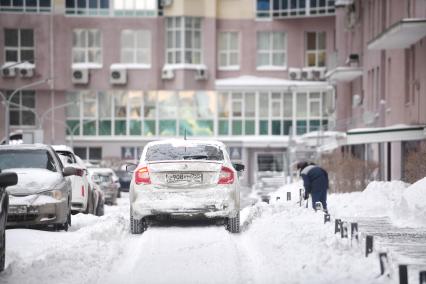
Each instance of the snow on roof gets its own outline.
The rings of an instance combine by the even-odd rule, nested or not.
[[[377,127],[361,128],[357,128],[351,129],[347,131],[348,134],[362,132],[377,132],[393,130],[400,130],[418,128],[425,127],[425,125],[414,125],[400,124],[396,124],[394,125],[383,127]]]
[[[48,150],[49,148],[49,146],[44,144],[40,144],[39,143],[35,144],[25,144],[7,145],[0,145],[0,150],[14,150],[29,149],[34,150],[39,149]]]
[[[215,81],[216,87],[222,89],[239,87],[240,88],[250,88],[275,87],[286,88],[288,89],[292,87],[311,88],[317,88],[324,89],[330,87],[329,82],[319,81],[305,81],[289,80],[274,78],[263,77],[251,76],[242,76],[234,78],[219,79]]]
[[[339,138],[344,138],[346,137],[346,133],[342,132],[332,131],[311,131],[313,132],[309,132],[303,135],[302,134],[302,138],[313,138],[322,137]]]

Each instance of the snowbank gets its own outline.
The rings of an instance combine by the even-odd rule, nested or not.
[[[395,206],[395,210],[393,216],[393,220],[397,225],[406,226],[426,226],[426,176],[412,185],[405,189],[402,195],[400,202]]]

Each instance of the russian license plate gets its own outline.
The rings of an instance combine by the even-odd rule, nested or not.
[[[188,182],[202,183],[202,174],[200,173],[174,173],[172,174],[166,174],[166,179],[167,183],[171,183]]]
[[[23,205],[10,205],[8,210],[8,214],[27,214],[27,206]]]

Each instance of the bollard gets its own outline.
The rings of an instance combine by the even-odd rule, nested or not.
[[[379,253],[380,269],[380,275],[384,275],[386,273],[387,276],[389,276],[389,271],[388,267],[389,263],[388,260],[387,253],[383,252],[384,253]]]
[[[300,196],[299,203],[300,208],[302,205],[302,201],[303,197],[302,194],[302,188],[300,188],[299,191],[299,198]]]
[[[323,211],[323,207],[321,202],[316,202],[315,205],[315,211],[319,211],[317,210]]]
[[[287,192],[287,201],[290,201],[291,199],[291,192]]]
[[[358,241],[358,223],[351,223],[351,240],[356,239],[354,240]]]
[[[341,238],[348,238],[348,229],[347,222],[341,222],[340,225]]]
[[[326,213],[324,213],[324,224],[328,222],[330,222],[330,214]]]
[[[419,276],[419,283],[422,284],[426,284],[426,271],[420,271]]]
[[[341,219],[335,219],[335,234],[339,232],[340,232],[340,227]]]
[[[276,198],[277,201],[281,199],[280,198],[278,195]]]
[[[366,249],[365,254],[366,252],[366,256],[367,258],[369,254],[373,252],[373,236],[369,235],[367,235],[366,238]]]
[[[399,265],[399,284],[408,284],[408,274],[407,265]]]

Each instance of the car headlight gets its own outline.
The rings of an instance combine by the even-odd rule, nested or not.
[[[39,194],[43,195],[48,196],[58,200],[61,200],[63,197],[63,195],[61,191],[59,190],[49,190],[51,191],[46,191]]]

